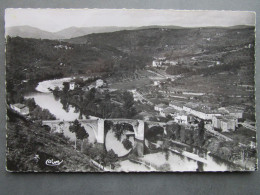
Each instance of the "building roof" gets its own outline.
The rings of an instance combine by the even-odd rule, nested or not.
[[[231,120],[237,120],[236,117],[228,115],[226,116],[215,116],[216,118],[222,121],[227,122]]]
[[[192,109],[196,111],[201,112],[207,114],[221,114],[224,113],[219,110],[212,107],[212,105],[208,104],[203,104],[197,103],[189,102],[184,105],[184,106]]]
[[[17,103],[12,105],[14,106],[21,109],[27,107],[25,105],[20,103]]]

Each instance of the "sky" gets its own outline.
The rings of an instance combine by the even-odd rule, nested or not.
[[[255,12],[237,11],[186,11],[168,10],[120,9],[16,9],[10,8],[5,10],[5,27],[18,26],[22,26],[27,25],[51,32],[56,32],[73,26],[78,27],[88,27],[107,26],[136,27],[154,25],[172,25],[186,27],[224,26],[223,27],[239,25],[255,25]]]

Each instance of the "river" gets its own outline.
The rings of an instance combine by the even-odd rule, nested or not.
[[[68,110],[64,110],[62,105],[59,99],[55,98],[49,89],[53,89],[56,87],[62,88],[62,83],[65,81],[69,81],[73,78],[64,78],[60,79],[51,80],[40,82],[36,88],[37,92],[30,93],[25,96],[25,98],[33,98],[38,106],[44,109],[48,109],[58,120],[72,121],[79,118],[79,112],[75,112],[75,109],[71,106],[69,106]],[[167,158],[165,152],[158,152],[144,155],[143,157],[139,157],[139,160],[146,163],[149,163],[155,167],[159,167],[171,171],[195,171],[198,167],[197,161],[188,158],[179,154],[176,154],[170,151]],[[124,156],[131,152],[132,149],[126,150],[122,144],[122,142],[118,141],[112,131],[110,130],[107,134],[105,138],[105,146],[107,150],[113,149],[118,156]],[[216,161],[212,156],[207,155],[207,163],[203,165],[203,171],[226,171],[230,170],[229,164],[220,161]],[[119,162],[120,165],[121,166],[114,171],[152,171],[142,164],[139,164],[129,160],[123,160]],[[96,140],[92,128],[85,124],[84,126],[89,135],[88,141],[93,144]],[[75,134],[70,132],[68,127],[62,126],[64,135],[70,138],[71,140],[75,140]],[[134,145],[134,139],[132,138],[130,140]],[[125,137],[123,134],[122,141]]]

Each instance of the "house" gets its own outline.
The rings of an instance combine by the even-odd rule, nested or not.
[[[70,82],[69,85],[69,90],[74,90],[75,88],[75,82]]]
[[[173,114],[177,111],[175,109],[171,107],[168,107],[160,111],[160,115],[163,117],[171,116],[172,117],[175,115]]]
[[[29,108],[23,104],[18,103],[16,104],[12,104],[10,105],[11,109],[12,109],[18,113],[22,115],[28,115],[29,113]]]
[[[188,116],[184,114],[178,114],[174,119],[175,122],[182,124],[187,124],[188,122]]]
[[[234,118],[232,119],[226,118],[225,116],[225,118],[221,120],[221,128],[223,132],[234,131],[236,129],[236,125],[237,123],[235,119]]]
[[[96,79],[96,88],[99,88],[103,86],[104,85],[104,81],[102,79],[98,79],[97,81]]]
[[[212,119],[212,125],[214,128],[221,129],[221,119],[224,117],[220,116],[214,116]]]
[[[177,61],[166,60],[165,63],[166,64],[173,65],[177,65]]]
[[[160,85],[160,81],[154,81],[154,86],[159,86]]]
[[[160,103],[162,104],[155,105],[154,110],[159,111],[159,112],[168,107],[167,106],[167,105]]]
[[[236,117],[232,116],[214,116],[212,119],[212,124],[214,128],[220,129],[224,132],[234,131],[238,125],[238,121]]]
[[[162,62],[160,61],[155,60],[152,62],[152,66],[155,67],[161,67],[162,66]]]

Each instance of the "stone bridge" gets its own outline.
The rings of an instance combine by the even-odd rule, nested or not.
[[[91,127],[91,128],[93,131],[96,139],[98,143],[104,143],[104,121],[105,120],[97,118],[99,119],[90,119],[78,120],[83,126],[85,125]],[[46,120],[41,122],[43,126],[48,126],[50,127],[52,131],[62,133],[63,128],[69,128],[69,126],[73,124],[74,121],[53,120]]]
[[[93,119],[90,119],[78,120],[83,126],[85,125],[91,127],[94,133],[96,139],[98,143],[102,143],[103,144],[105,139],[104,130],[104,122],[106,121],[110,121],[114,123],[112,124],[119,124],[126,123],[132,125],[134,132],[136,140],[137,139],[141,141],[144,141],[145,135],[145,127],[146,125],[149,129],[150,128],[154,126],[159,126],[163,128],[164,130],[165,135],[166,133],[166,123],[139,120],[135,119],[119,119],[121,118],[115,119],[106,119],[97,118]],[[43,126],[48,126],[50,127],[52,131],[61,133],[66,126],[67,129],[71,125],[72,125],[73,121],[53,120],[46,120],[41,122]]]
[[[135,138],[139,140],[144,140],[144,130],[145,126],[144,125],[144,121],[140,120],[126,119],[106,119],[106,121],[110,121],[114,123],[112,124],[119,124],[126,123],[132,125],[135,135]]]

